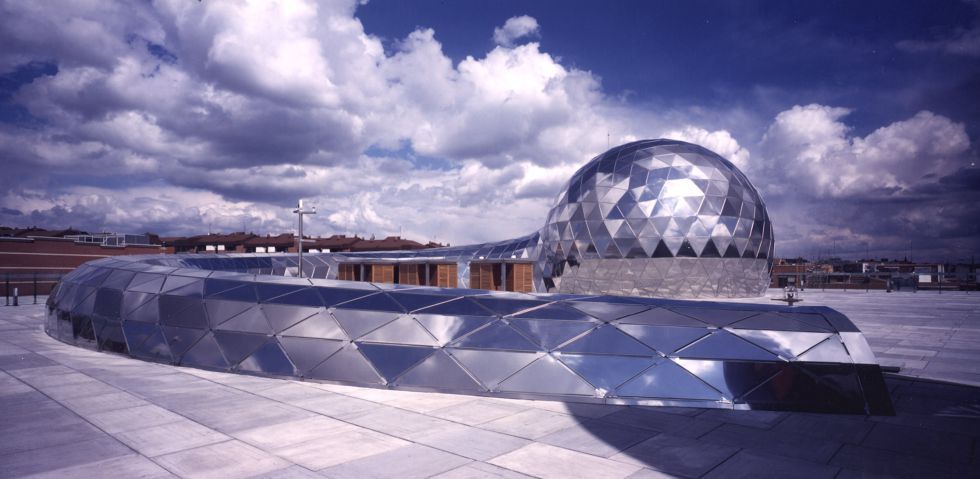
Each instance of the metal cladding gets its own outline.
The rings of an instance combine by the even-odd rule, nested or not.
[[[560,293],[647,295],[665,297],[762,296],[770,281],[773,241],[772,228],[764,202],[746,177],[731,162],[698,145],[671,140],[643,140],[616,147],[594,158],[577,172],[561,192],[542,229],[540,254],[545,265],[543,278]]]
[[[829,308],[734,304],[625,297],[506,293],[272,276],[290,257],[266,255],[215,256],[207,258],[179,255],[105,258],[85,264],[63,278],[49,298],[45,328],[48,334],[64,342],[156,362],[231,372],[410,390],[620,404],[667,405],[746,409],[794,410],[865,414],[892,414],[891,402],[878,365],[864,337],[846,317]],[[197,268],[160,266],[161,262],[196,263]]]

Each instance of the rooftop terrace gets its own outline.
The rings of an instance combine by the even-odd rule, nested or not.
[[[613,406],[393,391],[227,374],[150,363],[65,345],[43,334],[43,304],[0,308],[0,477],[41,476],[202,477],[429,477],[452,478],[497,477],[589,478],[650,477],[980,477],[980,294],[939,292],[806,292],[803,304],[827,305],[841,311],[863,330],[883,365],[901,367],[900,373],[886,376],[897,412],[895,417]],[[739,302],[771,302],[767,297]]]

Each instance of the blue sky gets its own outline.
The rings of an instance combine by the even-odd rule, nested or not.
[[[980,129],[980,6],[975,2],[533,2],[347,1],[243,2],[162,0],[148,3],[0,2],[0,149],[7,174],[0,177],[0,224],[158,232],[164,235],[240,230],[243,224],[261,234],[291,230],[289,208],[299,196],[318,204],[321,212],[307,229],[315,234],[403,235],[458,244],[515,237],[539,228],[563,180],[608,145],[640,138],[670,137],[699,143],[730,159],[746,172],[767,201],[775,226],[777,255],[904,256],[911,241],[918,258],[965,260],[980,250],[980,175],[976,167]]]

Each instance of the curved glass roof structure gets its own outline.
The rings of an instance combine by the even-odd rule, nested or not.
[[[198,257],[179,255],[168,260],[198,264],[198,268],[159,266],[161,256],[120,257],[89,262],[65,277],[49,299],[45,331],[59,340],[91,349],[120,353],[144,360],[230,372],[409,390],[602,403],[889,414],[892,406],[877,363],[862,333],[842,314],[825,307],[793,307],[658,299],[536,293],[528,294],[282,277],[268,273],[288,270],[283,256],[257,255]]]
[[[46,332],[61,341],[147,360],[223,371],[399,389],[604,403],[891,414],[892,405],[877,362],[864,336],[846,317],[829,308],[752,305],[644,297],[739,296],[762,294],[769,282],[773,230],[760,195],[730,162],[699,146],[670,140],[646,140],[616,147],[585,164],[562,190],[541,231],[513,240],[459,247],[370,253],[312,253],[304,256],[303,269],[313,277],[298,278],[297,257],[281,254],[193,254],[116,257],[88,262],[65,277],[49,298]],[[391,274],[397,264],[417,273],[420,264],[426,267],[421,285],[337,281],[339,269],[352,274],[352,265],[377,267]],[[472,268],[475,277],[486,274],[503,278],[520,268],[524,293],[469,289]],[[427,287],[429,264],[455,266],[455,287]]]

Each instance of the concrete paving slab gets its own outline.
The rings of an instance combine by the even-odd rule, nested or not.
[[[124,478],[157,479],[168,479],[177,477],[146,457],[136,454],[131,454],[123,456],[82,465],[49,471],[30,476],[33,479],[93,478],[110,476]]]
[[[477,460],[487,460],[512,451],[531,443],[530,440],[483,429],[457,424],[450,427],[415,437],[414,441],[465,457]]]
[[[733,447],[720,445],[697,441],[689,438],[665,434],[661,434],[630,448],[623,452],[613,456],[611,459],[652,469],[669,474],[687,477],[699,477],[733,456],[740,449]]]
[[[731,424],[726,424],[702,436],[701,440],[705,442],[721,444],[737,448],[744,448],[755,451],[780,456],[807,460],[814,462],[823,463],[827,461],[836,453],[840,446],[839,442],[791,433],[760,431],[754,428]]]
[[[653,431],[596,421],[584,421],[578,425],[557,431],[542,437],[537,440],[544,443],[602,457],[609,457],[650,438],[658,433]]]
[[[155,405],[145,405],[128,408],[117,409],[85,415],[85,419],[106,432],[112,434],[161,425],[185,420],[185,418],[168,410]]]
[[[114,438],[103,434],[89,440],[72,442],[8,454],[0,455],[0,475],[7,477],[20,477],[87,464],[120,456],[132,454],[132,450]]]
[[[531,477],[514,471],[489,464],[480,462],[473,462],[466,465],[432,477],[435,479],[531,479]]]
[[[445,430],[454,425],[452,422],[418,413],[387,406],[382,406],[366,413],[346,418],[348,422],[376,431],[397,437],[410,440],[419,436]]]
[[[330,431],[317,439],[296,444],[275,448],[272,452],[278,456],[311,470],[317,470],[375,455],[410,444],[410,442],[391,436],[352,425],[348,425]]]
[[[341,479],[381,479],[396,476],[401,479],[424,479],[453,469],[472,461],[469,459],[418,444],[412,444],[372,456],[348,462],[318,471],[321,475],[332,478]]]
[[[316,416],[308,418],[238,431],[231,434],[236,438],[267,451],[309,441],[315,440],[330,434],[336,429],[350,427],[347,423],[324,416]]]
[[[660,411],[655,408],[629,407],[603,417],[599,421],[650,430],[657,432],[669,433],[674,435],[697,438],[722,425],[721,421],[694,416],[689,416]]]
[[[336,394],[332,396],[324,396],[320,394],[316,394],[307,399],[292,402],[290,403],[301,409],[336,418],[346,418],[352,416],[359,415],[372,410],[379,404],[368,401],[343,395]]]
[[[81,415],[88,415],[101,412],[150,405],[150,403],[125,392],[114,390],[115,391],[103,394],[81,397],[74,397],[60,401],[64,406]]]
[[[156,462],[171,472],[181,477],[206,479],[213,478],[219,478],[242,477],[261,474],[290,467],[288,462],[239,441],[231,440],[228,441],[178,452],[155,458]]]
[[[578,421],[573,416],[539,409],[529,409],[524,411],[489,422],[481,425],[482,428],[528,439],[537,439],[556,431],[577,425]]]
[[[478,425],[518,413],[528,409],[526,406],[482,399],[471,399],[470,400],[454,405],[431,411],[430,415],[456,422],[471,425]]]
[[[773,428],[775,432],[787,433],[824,439],[841,443],[846,442],[859,444],[875,424],[863,416],[853,416],[798,413],[789,415]]]
[[[2,431],[8,439],[0,442],[0,456],[8,454],[91,440],[106,436],[102,432],[87,423],[73,417],[71,421],[61,422],[31,420],[26,424],[22,422],[15,427],[8,428],[4,427]]]
[[[898,452],[911,456],[918,456],[943,461],[962,463],[969,463],[973,452],[972,448],[973,439],[964,435],[931,431],[925,431],[919,428],[888,423],[878,423],[861,444],[865,446]]]
[[[194,448],[201,446],[229,440],[229,437],[192,421],[184,419],[179,421],[135,429],[119,433],[114,436],[133,449],[146,456],[152,457]]]
[[[541,443],[534,443],[489,461],[492,464],[536,477],[547,479],[567,479],[580,478],[584,479],[623,478],[639,470],[641,466],[611,460]]]
[[[777,477],[783,479],[833,479],[841,469],[837,467],[778,457],[768,456],[742,450],[731,458],[705,475],[703,479],[755,479],[761,477]]]

